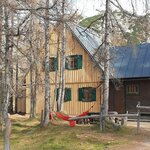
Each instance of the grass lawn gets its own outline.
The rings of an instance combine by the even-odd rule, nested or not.
[[[69,125],[60,121],[55,121],[46,128],[41,128],[39,124],[40,123],[38,119],[30,120],[26,118],[22,118],[20,119],[16,118],[12,120],[13,126],[12,124],[11,146],[11,150],[102,150],[107,148],[111,148],[119,145],[126,144],[130,141],[128,140],[130,136],[132,137],[134,132],[135,132],[133,128],[123,128],[118,131],[114,131],[110,130],[104,133],[103,131],[103,133],[99,131],[99,126],[97,125],[78,125],[75,127],[69,127]],[[0,132],[0,150],[1,150],[3,149],[2,144],[3,146],[2,136]]]

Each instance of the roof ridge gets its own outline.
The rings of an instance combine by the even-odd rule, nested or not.
[[[96,36],[98,38],[100,38],[96,32],[91,29],[91,30],[88,28],[82,26],[74,22],[70,22],[69,24],[67,23],[69,25],[70,24],[76,26],[80,28],[86,32],[90,34],[92,34]]]

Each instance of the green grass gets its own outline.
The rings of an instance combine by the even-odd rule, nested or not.
[[[107,148],[127,143],[127,140],[125,139],[120,138],[120,136],[128,134],[130,131],[130,129],[122,129],[119,131],[112,131],[101,133],[99,130],[99,126],[97,125],[89,125],[77,126],[72,128],[67,124],[57,123],[57,125],[51,124],[46,128],[41,128],[38,120],[29,120],[25,119],[27,120],[16,121],[18,120],[13,121],[11,140],[11,150],[103,150]],[[0,133],[0,150],[2,150],[2,136]]]

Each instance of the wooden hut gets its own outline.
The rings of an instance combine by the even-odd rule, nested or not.
[[[115,72],[115,77],[120,80],[121,85],[120,88],[115,88],[118,86],[115,86],[114,82],[110,82],[110,91],[109,108],[110,110],[114,110],[120,113],[123,113],[127,111],[130,113],[134,113],[137,112],[136,107],[136,106],[139,100],[140,101],[142,105],[146,106],[146,105],[150,106],[150,43],[146,43],[135,46],[129,46],[119,47],[115,48],[115,57],[113,61]],[[148,113],[144,110],[142,110],[144,114]]]
[[[72,114],[74,115],[79,114],[90,108],[93,104],[95,106],[91,110],[91,112],[99,112],[100,110],[102,87],[102,68],[98,61],[96,52],[100,44],[100,41],[95,34],[77,25],[73,24],[67,24],[65,32],[66,37],[65,42],[66,40],[66,46],[65,53],[66,57],[65,76],[65,95],[63,111],[68,114]],[[58,32],[60,32],[58,28],[54,28],[51,33],[50,36],[50,72],[51,94],[51,106],[53,106],[54,102],[55,82],[56,69],[58,73],[58,79],[60,75],[60,52],[57,58],[58,41],[57,43],[58,37]],[[44,72],[43,68],[42,61],[38,68],[39,80],[41,80],[41,84],[39,84],[37,91],[37,103],[36,112],[41,114],[41,110],[44,109]],[[27,86],[26,92],[26,113],[30,113],[30,91]],[[27,85],[30,83],[30,77],[28,74],[26,80]],[[41,58],[44,57],[44,49],[41,54]],[[60,42],[61,44],[61,39]]]

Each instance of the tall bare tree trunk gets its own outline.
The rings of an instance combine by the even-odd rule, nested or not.
[[[106,0],[106,4],[105,19],[105,31],[104,46],[105,61],[104,62],[104,115],[107,115],[108,113],[108,107],[109,103],[108,105],[109,99],[109,81],[110,67],[109,69],[110,63],[110,55],[109,51],[110,45],[109,47],[110,43],[110,32],[109,34],[110,30],[109,31],[110,25],[109,14],[110,6],[110,1],[108,0]]]
[[[2,109],[3,113],[3,117],[4,125],[5,129],[3,130],[4,136],[4,150],[10,150],[10,138],[11,128],[11,124],[8,114],[8,106],[10,98],[10,72],[9,72],[10,70],[9,65],[10,67],[9,56],[10,58],[9,42],[9,35],[8,31],[9,33],[8,17],[9,13],[8,15],[8,10],[5,6],[4,8],[4,12],[5,22],[4,26],[5,34],[5,78],[4,82],[5,81],[4,87],[5,91],[4,89],[4,95],[3,110]]]
[[[35,64],[35,72],[34,85],[34,92],[33,90],[34,98],[34,105],[33,103],[34,108],[33,106],[34,117],[36,117],[36,109],[37,95],[37,88],[38,84],[37,86],[38,82],[38,71],[37,64]],[[37,57],[36,56],[36,58],[37,58]]]
[[[4,87],[3,89],[4,85],[3,87],[4,80],[3,73],[3,64],[2,55],[2,51],[0,51],[0,124],[2,124],[2,117],[3,115],[2,114],[3,110],[2,112],[3,106],[4,92]],[[2,19],[3,21],[2,17],[3,18],[2,3],[0,0],[0,49],[2,49]]]
[[[15,56],[16,60],[15,69],[16,70],[15,79],[15,109],[14,107],[15,113],[18,113],[18,102],[19,88],[19,60],[18,62],[19,58],[18,49],[16,52],[16,58]],[[19,38],[16,43],[17,48],[19,45]],[[17,18],[17,22],[19,25],[19,18]]]
[[[59,90],[58,103],[58,111],[61,111],[63,108],[64,99],[65,91],[65,29],[64,14],[65,4],[65,0],[62,0],[62,12],[61,16],[62,14],[61,21],[62,23],[61,24],[62,44],[60,55],[60,64],[61,62],[60,67],[60,86]]]
[[[55,103],[59,101],[57,101],[57,96],[58,92],[57,94],[58,82],[58,69],[56,69],[55,78],[55,89],[54,93],[55,91],[54,96],[54,100],[53,109],[55,109]],[[57,54],[56,58],[57,56],[57,62],[58,60],[59,55],[60,43],[60,33],[58,30],[57,44]],[[58,102],[57,104],[57,111],[58,109]]]
[[[37,66],[35,62],[35,58],[36,58],[34,53],[35,53],[33,49],[35,48],[32,48],[30,64],[30,87],[31,99],[30,114],[30,118],[35,118],[36,116],[36,93],[37,81],[37,77],[38,73],[37,70]]]
[[[11,40],[10,44],[11,42],[10,56],[10,61],[9,59],[10,63],[10,84],[12,89],[13,87],[13,36],[12,34],[11,36]],[[9,113],[13,113],[13,92],[11,92],[10,95],[9,111]],[[13,35],[14,26],[14,16],[13,15],[15,14],[11,13],[11,32]]]
[[[35,116],[34,111],[34,69],[33,58],[33,54],[31,54],[30,67],[30,91],[31,95],[30,96],[30,118],[34,118],[35,117],[34,114]]]
[[[50,47],[49,43],[50,45],[49,41],[50,39],[49,24],[49,0],[46,0],[46,4],[45,17],[45,98],[44,111],[44,115],[43,126],[47,126],[49,122],[49,118],[50,106],[50,83],[49,68],[49,60],[50,52],[49,45]]]
[[[18,52],[16,52],[16,78],[15,76],[16,82],[15,80],[16,83],[15,92],[16,90],[15,95],[15,113],[19,112],[18,111],[17,107],[18,99],[18,91],[19,93],[18,89],[18,85],[19,83],[18,78],[19,80],[18,73],[18,69],[19,71],[18,66]]]
[[[33,89],[34,100],[33,107],[34,117],[36,117],[36,110],[37,96],[37,89],[39,85],[38,84],[39,79],[38,68],[37,63],[38,65],[39,56],[38,58],[39,54],[39,49],[38,51],[39,46],[38,48],[39,42],[38,44],[39,40],[38,41],[37,36],[40,36],[38,35],[37,34],[37,33],[36,34],[36,47],[34,49],[34,61],[35,59],[34,64],[34,91]],[[35,31],[36,33],[38,31],[36,31]]]
[[[146,36],[145,34],[146,41],[147,43],[150,42],[150,32],[149,31],[150,27],[149,26],[150,20],[149,9],[150,11],[149,4],[148,0],[145,0],[145,10],[146,16],[145,14],[145,19],[146,23],[145,21],[146,25],[145,28],[145,32]]]
[[[1,119],[2,113],[1,115],[2,111],[2,104],[3,98],[2,85],[2,80],[3,82],[2,77],[2,53],[0,50],[0,121],[1,123]],[[0,49],[2,49],[2,12],[3,14],[2,7],[2,3],[0,0]]]
[[[33,117],[36,117],[36,106],[37,98],[37,94],[38,80],[38,70],[37,66],[38,54],[38,49],[37,47],[34,51],[34,57],[36,60],[36,62],[34,64],[34,75],[35,73],[34,80],[34,88],[33,93],[34,97],[33,106],[33,113],[34,113]]]
[[[0,67],[0,125],[2,122],[2,109],[4,96],[3,93],[4,95],[3,86],[3,78],[2,69]],[[1,62],[1,61],[0,60],[0,62]]]
[[[30,46],[31,55],[30,60],[30,91],[31,95],[30,100],[30,118],[35,118],[36,116],[36,81],[35,81],[37,77],[36,78],[37,73],[36,60],[37,59],[36,56],[37,58],[36,51],[37,51],[36,48],[35,43],[36,39],[34,38],[36,38],[34,32],[35,32],[34,27],[34,18],[33,14],[31,14],[30,23],[30,34],[29,32],[30,36],[29,34]],[[33,8],[33,2],[31,2],[31,8]]]
[[[34,66],[34,47],[31,45],[33,45],[32,41],[33,43],[32,35],[33,37],[32,33],[33,35],[32,29],[32,25],[33,25],[31,22],[30,31],[30,49],[31,53],[30,62],[30,94],[31,92],[30,99],[30,118],[35,118],[35,114],[34,109],[35,111],[34,106],[35,101],[34,88],[35,84],[34,80],[35,76],[34,71],[35,73]],[[32,18],[31,21],[32,23]]]

